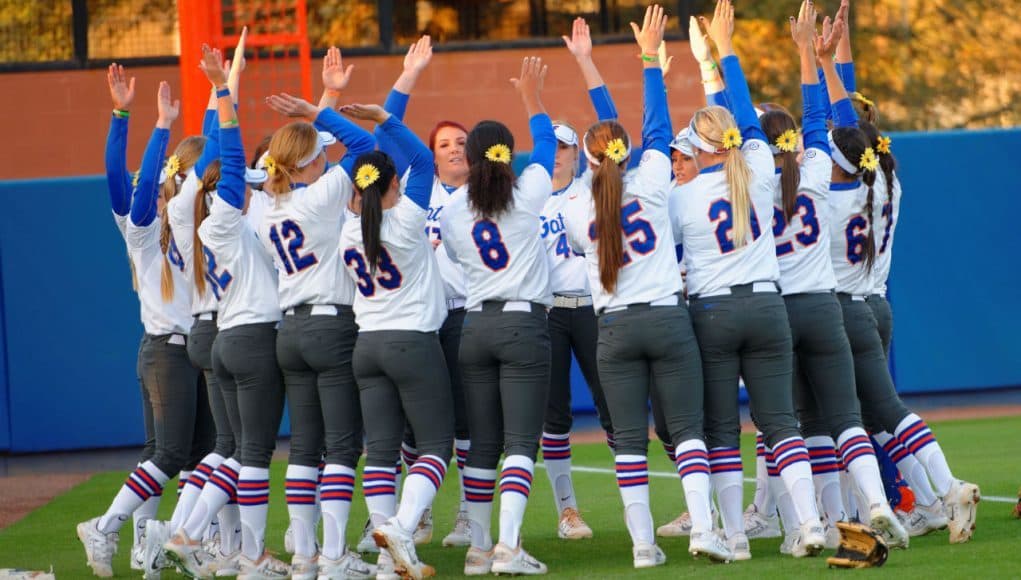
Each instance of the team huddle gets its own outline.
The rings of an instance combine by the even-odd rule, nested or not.
[[[237,111],[245,34],[231,62],[205,45],[200,67],[212,85],[201,135],[186,137],[167,158],[169,130],[180,111],[165,82],[158,88],[158,119],[136,175],[127,172],[126,142],[135,82],[116,64],[107,73],[114,109],[105,150],[112,213],[128,248],[145,331],[137,359],[148,445],[105,513],[76,527],[94,574],[110,577],[121,526],[133,516],[132,568],[153,579],[170,566],[193,578],[419,579],[436,573],[415,551],[433,538],[431,506],[454,454],[461,497],[454,527],[441,544],[466,548],[464,574],[543,575],[548,567],[524,550],[521,529],[540,449],[556,503],[559,538],[573,541],[593,536],[577,505],[571,475],[571,355],[586,377],[614,463],[636,569],[666,564],[655,537],[688,536],[688,553],[717,562],[751,559],[749,538],[785,536],[780,551],[798,559],[840,546],[842,534],[867,533],[881,549],[908,547],[910,537],[948,528],[953,544],[971,539],[980,489],[954,477],[934,434],[897,396],[887,363],[893,318],[885,296],[901,194],[890,140],[876,128],[876,106],[856,92],[846,1],[817,31],[817,9],[807,0],[789,26],[800,63],[801,123],[779,103],[754,104],[733,46],[734,16],[731,0],[718,0],[713,18],[691,18],[690,37],[708,103],[674,136],[664,78],[670,62],[662,49],[667,16],[655,5],[632,28],[641,52],[644,113],[639,142],[618,121],[612,98],[594,63],[588,25],[579,17],[565,43],[580,67],[599,121],[582,132],[546,113],[541,96],[548,69],[539,58],[527,57],[512,85],[523,101],[534,146],[526,167],[517,177],[511,167],[515,136],[499,121],[482,121],[470,130],[455,121],[439,121],[425,143],[402,123],[416,81],[433,56],[429,36],[413,44],[385,105],[338,105],[353,74],[335,47],[324,58],[319,106],[286,94],[267,96],[267,106],[291,119],[246,158]],[[288,564],[265,551],[271,460],[286,400],[292,425],[286,483]],[[648,457],[650,405],[657,434],[681,481],[687,512],[656,529],[650,511]],[[745,384],[758,437],[755,500],[744,510],[738,382]],[[365,456],[360,485],[370,515],[355,551],[345,542],[359,459]],[[181,483],[171,521],[154,519],[165,484],[176,475]],[[347,151],[331,166],[325,150],[339,140]],[[496,540],[490,526],[495,495],[500,499]],[[374,124],[371,133],[348,118]],[[373,565],[359,554],[378,553]]]

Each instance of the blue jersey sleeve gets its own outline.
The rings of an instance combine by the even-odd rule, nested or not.
[[[847,63],[836,63],[836,70],[846,90],[850,93],[856,91],[856,82],[855,67],[853,62]]]
[[[233,207],[242,211],[245,203],[245,156],[239,126],[219,129],[220,137],[219,141],[221,160],[221,176],[217,190],[217,195]]]
[[[642,143],[642,150],[657,150],[670,157],[669,145],[673,137],[664,83],[661,68],[646,68],[644,72],[644,101]],[[631,157],[636,157],[633,152]]]
[[[834,118],[834,125],[837,127],[857,127],[858,117],[849,98],[845,98],[832,105],[832,109]]]
[[[169,129],[155,128],[144,153],[138,183],[133,194],[130,213],[130,219],[134,225],[144,227],[152,223],[157,214],[157,205],[158,179],[169,139]],[[168,176],[172,180],[175,176]]]
[[[204,123],[204,133],[206,140],[202,153],[194,165],[194,170],[198,178],[201,180],[206,169],[212,162],[219,158],[220,153],[219,140],[218,111],[214,110],[207,110]]]
[[[830,108],[823,98],[820,83],[808,85],[802,85],[803,107],[803,140],[805,149],[814,148],[829,153],[825,112]]]
[[[432,153],[424,143],[393,114],[385,122],[378,127],[397,148],[405,152],[409,158],[410,175],[404,192],[413,202],[424,210],[428,211],[434,176],[435,168]]]
[[[374,129],[373,134],[379,149],[388,153],[394,162],[398,175],[403,175],[409,166],[408,155],[399,147],[394,145],[388,134],[377,125]],[[410,96],[392,88],[384,104],[384,109],[399,120],[403,122]]]
[[[617,120],[618,114],[611,96],[605,84],[589,90],[590,99],[597,115],[598,121]]]
[[[341,167],[351,176],[354,164],[359,155],[375,150],[376,142],[372,134],[350,121],[344,118],[332,109],[327,108],[322,110],[316,118],[315,125],[317,129],[328,131],[344,144],[347,149],[340,162]]]
[[[218,112],[215,107],[212,109],[206,109],[203,118],[203,123],[202,134],[208,137],[214,133],[218,133]]]
[[[821,88],[821,92],[824,103],[830,103],[830,99],[824,73],[821,67],[817,69],[817,74]],[[833,113],[831,108],[827,105],[825,113],[826,120],[829,121],[833,119]]]
[[[715,93],[707,94],[706,99],[707,105],[714,106],[719,106],[725,108],[730,111],[732,111],[732,107],[727,95],[726,89]]]
[[[721,59],[721,67],[732,106],[732,110],[744,140],[756,139],[768,142],[757,117],[745,77],[737,56],[731,55]]]
[[[530,117],[529,126],[534,145],[529,164],[538,164],[544,167],[552,177],[557,147],[557,141],[550,117],[544,112]]]
[[[111,205],[113,212],[120,216],[128,215],[131,207],[131,179],[126,166],[126,155],[128,120],[111,114],[111,122],[107,138],[105,154],[105,168]]]

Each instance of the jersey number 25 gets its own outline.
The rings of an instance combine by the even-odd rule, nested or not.
[[[657,237],[650,221],[638,217],[644,209],[639,200],[636,199],[621,207],[621,226],[629,248],[640,255],[647,255],[655,249],[657,242]],[[589,228],[589,238],[593,241],[597,240],[596,225],[593,221]],[[630,253],[625,250],[623,262],[624,265],[630,264],[632,260]]]

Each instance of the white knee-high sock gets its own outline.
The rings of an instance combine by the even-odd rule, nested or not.
[[[182,471],[178,473],[178,480],[176,488],[176,495],[179,499],[183,491],[189,478],[191,477],[192,471]]]
[[[827,523],[833,526],[840,521],[846,521],[847,517],[843,501],[840,484],[840,471],[833,439],[828,436],[814,436],[804,439],[810,459],[812,478],[816,493],[818,504]]]
[[[756,432],[756,466],[755,475],[756,485],[753,503],[757,512],[766,516],[772,516],[776,511],[775,501],[772,494],[770,493],[764,439],[762,432]]]
[[[800,523],[791,496],[779,474],[772,451],[767,447],[765,451],[766,459],[768,482],[770,493],[773,497],[786,535],[791,535],[800,531]]]
[[[634,545],[655,543],[649,496],[648,471],[647,456],[643,455],[623,454],[616,454],[615,463],[617,481],[623,502],[626,524]]]
[[[456,461],[460,490],[459,512],[467,512],[467,503],[465,497],[465,487],[463,478],[464,474],[465,464],[470,447],[470,440],[466,439],[454,439]]]
[[[263,555],[265,543],[265,530],[268,511],[269,493],[269,469],[242,465],[239,475],[238,486],[238,500],[242,530],[242,553],[250,559],[257,560]]]
[[[416,463],[412,466],[404,483],[400,503],[397,510],[396,519],[399,526],[409,533],[414,532],[425,510],[430,508],[437,492],[446,474],[446,463],[440,458],[434,455],[421,455]]]
[[[109,507],[98,523],[99,530],[105,533],[118,531],[132,513],[152,497],[161,495],[165,484],[169,480],[169,476],[165,474],[151,461],[146,461],[128,476]]]
[[[200,540],[213,517],[229,502],[237,499],[238,480],[241,467],[238,461],[233,458],[228,458],[222,462],[209,478],[190,514],[186,519],[182,527],[189,539]],[[225,536],[221,535],[221,543]]]
[[[884,431],[872,434],[877,442],[881,444],[888,455],[895,464],[915,495],[916,503],[925,506],[931,506],[937,501],[937,497],[924,467],[915,456],[908,452],[896,437]]]
[[[179,495],[177,504],[171,518],[171,524],[170,529],[175,531],[180,528],[187,519],[195,505],[204,486],[208,479],[225,458],[218,454],[213,453],[206,456],[191,473],[185,484],[185,488]]]
[[[289,465],[286,472],[285,493],[290,525],[292,531],[296,556],[310,557],[315,554],[316,535],[315,530],[315,506],[317,491],[318,468],[310,466]]]
[[[500,503],[499,522],[500,526],[499,541],[504,544],[513,548],[518,546],[520,541],[520,530],[522,526],[525,511],[530,493],[534,468],[534,461],[524,455],[510,455],[505,458],[500,476]]]
[[[743,473],[739,447],[717,447],[708,451],[708,460],[711,473],[712,487],[716,494],[725,533],[728,538],[732,538],[738,533],[744,533],[743,505]]]
[[[471,546],[488,552],[493,546],[491,534],[491,525],[493,498],[497,473],[497,469],[484,469],[466,466],[463,475],[468,516],[471,534]]]
[[[133,545],[137,545],[141,540],[146,528],[147,521],[156,517],[162,495],[163,494],[151,496],[146,500],[132,513],[133,521]]]
[[[772,449],[776,464],[785,486],[790,494],[798,516],[799,525],[809,522],[819,521],[819,517],[808,452],[802,438],[798,436],[788,438],[778,442]]]
[[[903,419],[895,431],[895,435],[903,447],[917,458],[926,471],[938,496],[945,496],[949,491],[954,479],[943,452],[936,439],[925,422],[918,416],[912,413]]]
[[[381,525],[388,519],[396,514],[396,468],[372,466],[366,466],[363,472],[363,490],[372,527],[377,527]]]
[[[240,521],[240,512],[235,493],[235,497],[228,501],[219,511],[216,516],[220,523],[220,554],[226,556],[231,556],[241,549],[242,529]]]
[[[870,507],[877,504],[887,504],[887,498],[884,490],[878,463],[872,443],[864,429],[859,427],[848,429],[840,434],[837,441],[845,469],[852,475],[858,489],[864,496]]]
[[[543,432],[541,442],[543,459],[552,488],[558,516],[568,507],[578,509],[571,474],[571,454],[570,433],[556,434]]]
[[[710,503],[711,499],[710,468],[707,449],[703,441],[697,438],[682,442],[676,449],[675,467],[680,476],[685,495],[686,502],[692,523],[692,533],[712,531],[713,525]]]
[[[345,553],[345,544],[346,528],[349,517],[355,481],[355,472],[353,468],[337,464],[328,464],[325,468],[320,488],[320,496],[324,523],[322,552],[325,557],[332,560],[338,559]]]

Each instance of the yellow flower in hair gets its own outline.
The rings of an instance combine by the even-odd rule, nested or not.
[[[743,139],[739,130],[734,127],[732,127],[725,130],[723,134],[723,138],[722,142],[724,149],[729,150],[738,148],[743,144]]]
[[[378,168],[368,162],[359,167],[357,171],[356,170],[355,182],[358,187],[363,190],[369,187],[379,179],[381,174]]]
[[[775,142],[775,146],[782,152],[791,153],[796,151],[798,139],[796,130],[789,129],[778,137]]]
[[[867,147],[864,151],[860,159],[859,168],[866,171],[875,172],[879,165],[878,159],[874,151],[871,147]]]
[[[488,161],[507,164],[511,163],[511,150],[507,145],[501,144],[494,144],[487,149],[485,153],[485,157]]]
[[[277,166],[276,162],[274,158],[268,154],[266,154],[263,159],[264,166],[268,176],[272,177],[275,176],[277,170]]]
[[[172,155],[166,159],[165,169],[168,177],[178,174],[181,168],[181,163],[179,157],[176,155]]]
[[[853,100],[867,107],[871,108],[875,108],[875,103],[871,100],[865,97],[862,93],[858,92],[853,92],[851,96]]]
[[[628,152],[626,146],[621,138],[616,138],[609,142],[604,152],[604,155],[615,163],[619,164],[624,160]]]
[[[892,140],[890,137],[882,136],[879,137],[876,149],[877,152],[884,155],[889,155],[891,152],[891,148]]]

